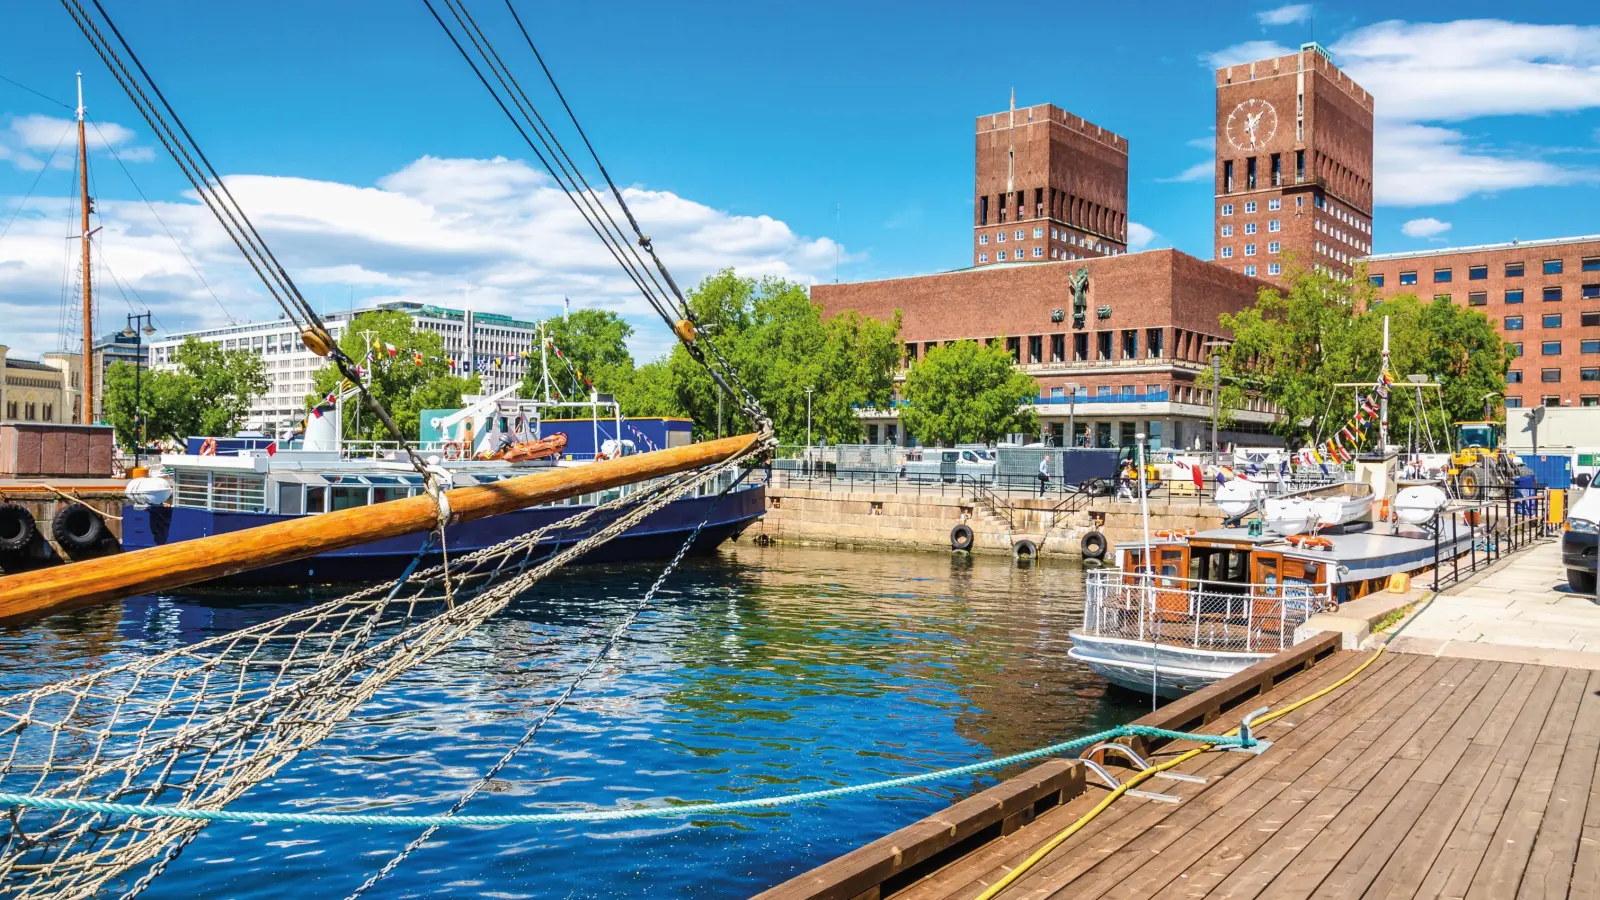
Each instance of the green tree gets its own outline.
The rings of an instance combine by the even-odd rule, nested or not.
[[[908,371],[903,391],[907,402],[900,416],[905,429],[924,443],[950,445],[961,442],[991,442],[1013,433],[1034,434],[1039,422],[1031,401],[1039,392],[1034,378],[1017,369],[1001,338],[981,347],[976,341],[959,341],[932,349]]]
[[[728,360],[744,386],[754,394],[773,421],[780,441],[797,444],[806,438],[807,388],[811,388],[812,439],[842,442],[861,440],[864,430],[855,413],[856,405],[886,406],[892,396],[893,378],[901,351],[897,338],[900,319],[884,322],[847,312],[824,320],[803,285],[772,277],[757,279],[738,276],[730,269],[705,278],[688,296],[704,334]],[[717,422],[717,391],[709,374],[681,346],[674,349],[667,365],[672,388],[681,409],[694,420],[701,434],[714,434]],[[734,403],[723,401],[723,433],[731,433],[744,420]]]
[[[249,412],[252,397],[265,393],[270,386],[262,359],[247,350],[225,350],[219,345],[190,337],[175,352],[176,370],[148,370],[138,373],[127,363],[114,363],[106,370],[103,409],[107,421],[114,426],[120,445],[130,449],[137,439],[137,415],[143,413],[145,435],[148,440],[182,440],[188,436],[227,436],[235,433]]]
[[[409,440],[417,437],[422,409],[460,407],[462,395],[480,391],[478,375],[464,377],[451,374],[443,349],[442,337],[436,332],[414,328],[412,319],[402,312],[387,310],[361,314],[346,328],[339,342],[342,350],[366,369],[366,381],[375,398],[386,408],[401,431]],[[344,403],[343,433],[346,439],[393,440],[381,422],[360,402]],[[307,397],[308,408],[320,402],[344,382],[336,367],[329,365],[316,371],[312,381],[317,393]],[[388,352],[389,345],[395,348],[394,355]]]
[[[1293,446],[1330,434],[1354,413],[1358,390],[1334,385],[1377,381],[1381,366],[1383,319],[1390,322],[1390,372],[1399,382],[1391,391],[1390,441],[1400,441],[1420,419],[1414,392],[1404,380],[1408,374],[1423,374],[1443,384],[1438,400],[1425,394],[1423,412],[1434,435],[1442,437],[1451,420],[1480,417],[1484,393],[1503,392],[1510,351],[1490,320],[1474,309],[1457,306],[1442,298],[1425,303],[1409,293],[1380,301],[1362,271],[1346,282],[1325,273],[1295,268],[1286,275],[1287,291],[1263,287],[1254,307],[1221,316],[1221,325],[1233,333],[1233,343],[1221,352],[1224,411],[1241,408],[1248,395],[1269,400],[1281,413],[1272,429]],[[1209,387],[1209,370],[1200,381]]]
[[[580,384],[576,385],[568,364],[589,379],[600,392],[618,394],[623,392],[634,374],[634,362],[625,342],[634,334],[634,329],[618,314],[608,310],[582,309],[565,316],[552,317],[544,322],[547,335],[563,355],[559,359],[552,353],[549,358],[550,374],[554,388],[570,398],[575,389],[580,390],[579,396],[585,396],[588,390]],[[521,392],[524,397],[542,396],[541,369],[536,359],[524,376]],[[638,414],[625,408],[629,415]]]

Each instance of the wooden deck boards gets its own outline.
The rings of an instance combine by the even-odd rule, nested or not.
[[[1600,897],[1600,672],[1487,661],[1388,654],[1340,690],[1266,726],[1260,734],[1275,743],[1263,756],[1208,752],[1176,770],[1211,778],[1206,785],[1156,780],[1141,787],[1182,797],[1178,806],[1126,796],[999,895],[1003,898],[1292,898],[1395,897],[1505,898]],[[971,900],[1103,798],[1104,788],[1095,787],[892,895],[901,900]],[[1225,731],[1249,708],[1281,705],[1336,681],[1367,657],[1348,652],[1295,676],[1209,725],[1207,731]],[[1162,758],[1185,749],[1169,745]]]

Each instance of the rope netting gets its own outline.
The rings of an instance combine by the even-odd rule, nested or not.
[[[392,680],[460,640],[552,571],[583,556],[678,498],[732,488],[739,465],[763,445],[757,440],[748,451],[715,466],[650,482],[523,535],[418,572],[423,557],[438,551],[430,541],[398,580],[377,585],[244,629],[0,699],[0,789],[49,797],[174,804],[191,809],[220,810],[322,739]],[[142,891],[197,834],[204,821],[12,807],[0,848],[0,895],[22,898],[90,896],[118,881],[129,897]]]

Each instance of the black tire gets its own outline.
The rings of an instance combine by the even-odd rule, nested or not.
[[[88,551],[98,546],[106,534],[105,525],[99,514],[86,506],[72,504],[58,510],[52,523],[52,535],[61,546],[71,551]]]
[[[19,551],[27,547],[37,533],[37,525],[31,513],[24,507],[17,503],[0,503],[0,551]]]
[[[1084,559],[1097,561],[1105,558],[1108,548],[1108,544],[1104,535],[1096,530],[1091,530],[1084,535],[1080,543],[1080,548]]]
[[[1035,543],[1027,539],[1022,539],[1014,543],[1012,548],[1014,559],[1019,562],[1031,562],[1038,558],[1038,549]]]
[[[975,538],[973,530],[964,522],[953,527],[950,536],[951,549],[957,551],[971,551]]]
[[[1573,480],[1573,485],[1580,489],[1587,489],[1590,485],[1593,477],[1588,473],[1579,473]]]
[[[1457,477],[1457,491],[1460,498],[1466,500],[1478,500],[1483,496],[1484,488],[1485,470],[1480,466],[1473,465],[1462,469]]]
[[[1570,568],[1566,570],[1569,587],[1575,592],[1582,593],[1596,593],[1597,576],[1595,571]]]

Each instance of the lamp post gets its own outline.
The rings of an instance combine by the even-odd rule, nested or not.
[[[1492,420],[1492,413],[1491,398],[1504,396],[1498,392],[1488,392],[1483,395],[1481,399],[1484,409],[1484,419],[1486,422]]]
[[[807,468],[811,469],[812,423],[811,401],[814,388],[808,386],[805,390],[806,396],[806,417],[807,437],[806,448]]]
[[[1220,449],[1219,436],[1221,360],[1218,352],[1222,349],[1231,345],[1231,341],[1219,340],[1206,341],[1203,346],[1211,350],[1213,381],[1211,396],[1212,404],[1212,429],[1211,440],[1213,469],[1219,465]]]
[[[1066,447],[1076,447],[1075,432],[1075,409],[1076,393],[1080,385],[1075,382],[1066,382],[1063,387],[1069,392],[1069,419],[1066,440]]]
[[[141,409],[142,392],[141,373],[145,363],[144,354],[142,347],[142,337],[147,334],[153,334],[155,330],[151,322],[151,313],[147,311],[140,314],[127,314],[127,326],[120,332],[120,337],[136,339],[135,376],[135,397],[134,412],[136,425],[134,439],[135,446],[134,457],[135,469],[140,466],[145,424]]]

